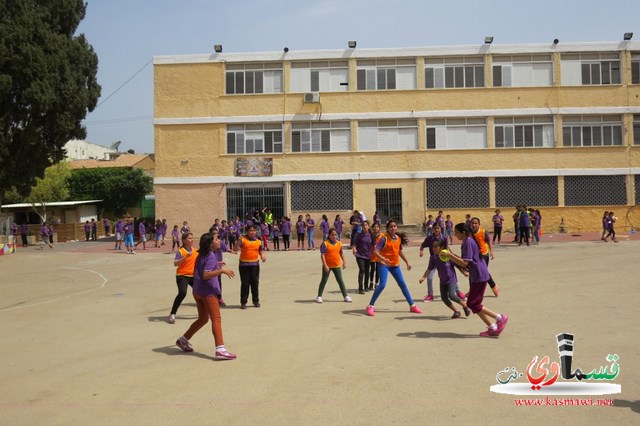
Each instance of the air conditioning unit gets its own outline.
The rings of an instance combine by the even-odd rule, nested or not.
[[[320,101],[320,94],[316,92],[310,92],[304,94],[304,103],[319,103]]]

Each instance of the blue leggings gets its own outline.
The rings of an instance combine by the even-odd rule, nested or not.
[[[405,282],[402,274],[400,266],[388,266],[380,264],[379,276],[380,280],[379,284],[376,288],[371,298],[370,305],[373,306],[379,296],[385,288],[386,286],[388,274],[390,273],[396,281],[409,305],[412,306],[414,302]]]

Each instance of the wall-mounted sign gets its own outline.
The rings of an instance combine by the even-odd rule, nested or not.
[[[236,158],[236,170],[235,175],[241,177],[269,177],[273,175],[273,162],[271,157],[258,157],[256,158]]]

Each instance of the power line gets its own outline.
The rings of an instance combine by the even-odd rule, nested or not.
[[[152,59],[151,59],[146,63],[128,79],[104,99],[96,105],[96,109],[114,95],[141,72],[148,65],[152,62]]]

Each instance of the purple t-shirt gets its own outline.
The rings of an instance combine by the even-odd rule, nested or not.
[[[328,221],[324,220],[322,220],[320,225],[321,231],[322,229],[323,234],[328,234],[329,232],[330,227],[329,226]]]
[[[282,234],[285,235],[290,235],[291,231],[291,222],[287,220],[285,220],[281,225]]]
[[[89,223],[85,223],[84,225],[84,229],[85,233],[91,232],[90,231],[90,225]]]
[[[146,228],[143,222],[140,222],[138,226],[138,230],[141,236],[146,234]]]
[[[452,231],[453,229],[453,222],[451,220],[447,220],[446,222],[445,220],[445,227],[447,231]]]
[[[174,229],[171,234],[173,242],[174,241],[180,241],[179,231],[176,229]]]
[[[476,283],[487,282],[490,278],[487,266],[484,261],[480,259],[479,247],[472,236],[468,236],[461,245],[461,255],[462,259],[468,262],[469,278],[470,283]]]
[[[442,261],[438,255],[434,254],[430,256],[428,268],[430,270],[437,269],[439,278],[441,284],[446,284],[457,283],[457,278],[454,266],[450,260],[446,261]]]
[[[444,217],[440,216],[438,216],[437,218],[436,216],[435,223],[438,224],[440,226],[441,230],[444,230],[445,228],[445,221]]]
[[[305,230],[305,222],[301,220],[296,223],[296,227],[298,235],[299,234],[304,234]]]
[[[342,220],[335,220],[334,223],[334,228],[338,234],[341,234],[342,232],[342,226],[344,223],[344,221]]]
[[[220,248],[217,250],[213,251],[214,254],[218,262],[222,262],[223,260],[223,254],[228,251],[230,250],[224,241],[220,240]]]
[[[315,221],[311,218],[307,220],[307,232],[309,232],[313,231],[315,226]]]
[[[371,235],[367,232],[363,232],[356,235],[354,239],[354,246],[356,249],[356,253],[355,255],[357,258],[370,259],[372,246],[372,242]]]
[[[436,240],[436,239],[435,235],[430,235],[428,238],[427,236],[421,245],[420,248],[422,251],[425,247],[429,249],[430,256],[434,254],[433,249],[433,244]],[[440,240],[444,242],[445,247],[443,248],[448,248],[447,238],[442,234],[441,234],[439,238]]]
[[[48,236],[48,230],[47,226],[42,226],[40,231],[40,235],[43,236]]]
[[[116,233],[120,233],[120,235],[123,231],[123,229],[124,225],[122,220],[118,220],[115,225],[115,227]]]
[[[200,254],[196,260],[196,264],[194,270],[194,275],[193,294],[200,296],[218,296],[221,292],[219,281],[219,277],[214,277],[207,280],[204,280],[202,276],[204,271],[214,271],[220,269],[220,266],[214,253],[209,253],[203,260]]]
[[[18,229],[18,225],[14,222],[12,225],[12,234],[15,236],[17,236]]]
[[[27,235],[28,231],[28,227],[26,223],[23,223],[21,226],[21,234],[23,235]]]
[[[278,226],[277,225],[273,225],[272,227],[273,237],[275,238],[279,238],[280,236],[280,230]]]

